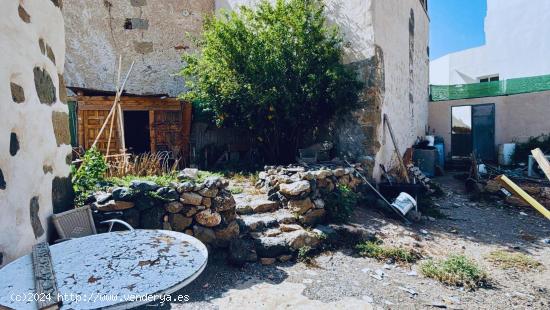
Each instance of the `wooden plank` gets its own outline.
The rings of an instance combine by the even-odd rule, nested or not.
[[[187,102],[182,103],[182,121],[181,125],[182,131],[182,156],[187,164],[189,156],[190,150],[189,143],[190,145],[190,140],[192,120],[192,104]]]
[[[150,149],[153,154],[157,152],[156,141],[156,135],[155,116],[155,111],[151,110],[149,112],[149,122],[150,142]]]
[[[507,189],[513,194],[517,197],[519,197],[538,211],[545,217],[550,220],[550,211],[549,211],[537,201],[517,185],[511,180],[504,175],[499,175],[496,179]]]
[[[405,165],[402,157],[398,147],[398,144],[394,135],[388,116],[384,113],[384,122],[386,125],[390,134],[394,147],[396,153],[398,158],[402,173],[402,174],[405,179],[407,183],[411,183],[408,175],[408,171]]]
[[[123,110],[130,111],[157,110],[181,110],[181,101],[176,98],[165,98],[163,99],[147,97],[126,97],[122,96],[119,101]],[[86,110],[110,110],[115,97],[110,97],[96,96],[92,97],[78,96],[78,108]]]
[[[53,268],[50,250],[48,245],[45,241],[33,246],[32,255],[32,259],[35,282],[35,293],[39,296],[44,296],[48,298],[37,298],[38,309],[42,310],[45,309],[59,309],[62,302],[59,298],[59,294],[56,281],[55,274]]]
[[[550,164],[546,158],[543,152],[538,148],[531,151],[532,155],[539,165],[540,168],[542,169],[546,176],[549,181],[550,179]]]
[[[84,126],[83,122],[84,118],[84,114],[85,112],[78,109],[78,104],[77,106],[77,110],[78,122],[77,127],[78,125],[78,142],[80,147],[86,148],[85,142],[86,143],[84,132]]]

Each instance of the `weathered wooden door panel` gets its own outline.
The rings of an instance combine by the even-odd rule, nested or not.
[[[154,139],[152,148],[156,151],[169,151],[173,153],[175,158],[181,156],[183,143],[182,130],[182,115],[181,111],[155,111],[152,114],[154,118],[152,125],[154,129]]]
[[[85,149],[90,149],[108,115],[109,111],[103,110],[84,110],[82,111],[78,110],[79,122],[80,142]],[[109,133],[111,124],[109,123],[98,140],[96,147],[103,153],[105,153],[107,149]],[[118,127],[116,121],[113,125],[113,130],[111,134],[110,154],[114,154],[119,152],[118,135]]]

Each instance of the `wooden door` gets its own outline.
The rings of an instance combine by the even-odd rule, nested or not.
[[[91,147],[108,115],[109,111],[107,110],[78,110],[78,117],[79,142],[83,148],[87,150]],[[116,154],[120,152],[118,141],[118,127],[116,121],[113,125],[113,130],[111,134],[110,154]],[[106,127],[101,136],[100,136],[96,145],[101,152],[105,154],[107,149],[110,126],[110,122]]]

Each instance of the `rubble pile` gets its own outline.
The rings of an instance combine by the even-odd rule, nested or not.
[[[540,184],[528,183],[518,184],[523,190],[535,199],[541,204],[547,208],[550,208],[550,187],[545,186]],[[495,179],[491,179],[487,181],[485,188],[485,192],[492,194],[498,194],[503,187],[499,181]],[[521,207],[529,207],[530,205],[522,199],[514,195],[510,195],[505,198],[506,202],[511,205]]]
[[[91,205],[97,221],[101,221],[109,217],[119,218],[127,222],[135,228],[146,229],[161,229],[178,231],[194,236],[203,242],[215,247],[228,247],[230,241],[239,235],[239,226],[236,221],[236,203],[231,193],[227,189],[228,181],[217,177],[211,177],[200,183],[188,179],[181,183],[174,183],[164,188],[153,182],[137,180],[131,182],[130,187],[116,187],[106,192],[99,192],[94,195],[95,200]]]
[[[298,217],[300,223],[307,226],[311,226],[323,222],[325,215],[325,195],[335,190],[338,185],[344,185],[355,191],[363,181],[354,173],[354,169],[350,167],[346,168],[339,166],[332,167],[322,166],[313,169],[300,166],[266,166],[263,172],[260,172],[258,181],[255,186],[266,194],[269,201],[278,202],[285,208],[289,209],[291,213]],[[358,172],[365,172],[361,164],[355,164],[354,167]],[[237,211],[242,212],[242,209]]]

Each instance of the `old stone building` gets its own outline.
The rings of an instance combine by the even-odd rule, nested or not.
[[[115,91],[118,56],[123,56],[123,68],[128,68],[132,61],[137,62],[125,88],[127,93],[141,95],[166,95],[174,98],[184,90],[183,80],[173,75],[182,67],[181,54],[192,45],[192,40],[200,33],[204,15],[212,12],[214,8],[213,0],[165,0],[161,1],[141,0],[74,0],[64,2],[63,12],[65,19],[67,49],[66,68],[66,86],[92,90]]]
[[[60,9],[60,1],[28,0],[1,0],[0,23],[0,48],[2,52],[0,63],[0,148],[0,219],[0,266],[22,255],[30,252],[33,244],[46,240],[49,232],[49,217],[53,212],[62,210],[72,203],[69,169],[71,150],[68,123],[68,108],[64,102],[66,98],[63,77],[65,48],[63,18]]]
[[[428,115],[428,32],[427,0],[325,0],[329,22],[339,26],[345,39],[345,62],[356,69],[365,86],[361,96],[361,108],[327,126],[332,128],[332,139],[341,155],[357,158],[368,156],[375,158],[373,177],[378,177],[380,173],[379,164],[390,165],[393,160],[394,148],[383,125],[383,115],[387,114],[393,127],[401,153],[412,145],[416,138],[425,134]],[[76,0],[67,2],[63,10],[67,27],[67,85],[76,90],[114,90],[117,55],[123,55],[126,68],[132,61],[136,61],[136,67],[128,84],[127,93],[142,95],[165,95],[173,97],[184,91],[184,84],[180,77],[173,76],[182,66],[180,55],[192,45],[192,38],[199,37],[204,16],[222,9],[237,10],[239,5],[255,6],[260,0],[203,0],[191,1],[169,0],[162,1],[130,0],[117,1],[97,0],[91,1]]]

